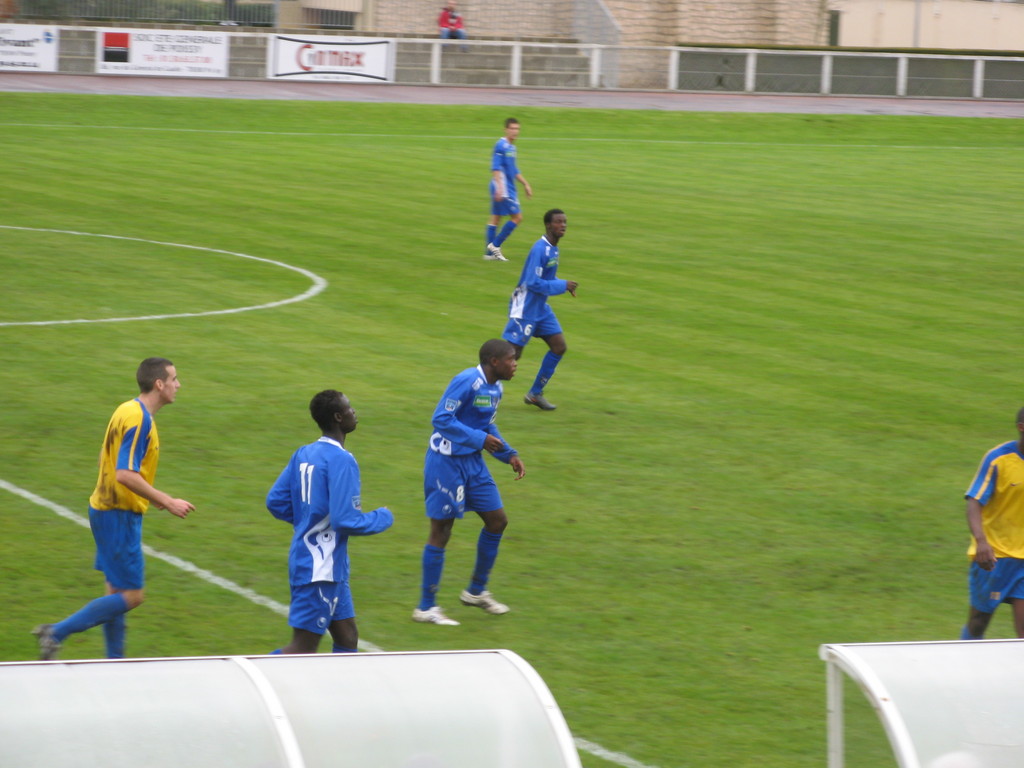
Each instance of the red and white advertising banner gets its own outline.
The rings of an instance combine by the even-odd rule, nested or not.
[[[10,24],[0,24],[0,71],[57,72],[59,31],[56,27],[32,25]]]
[[[267,77],[307,80],[360,82],[392,82],[394,78],[394,59],[395,41],[387,39],[347,38],[332,36],[297,36],[271,35],[268,40]]]
[[[174,30],[105,29],[96,29],[96,72],[113,74],[224,78],[228,77],[228,57],[229,37],[227,33]]]

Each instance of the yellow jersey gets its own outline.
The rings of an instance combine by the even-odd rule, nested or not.
[[[159,457],[159,440],[155,420],[138,398],[121,404],[114,412],[108,424],[100,454],[98,478],[95,489],[89,499],[90,507],[97,510],[119,509],[143,514],[149,506],[148,500],[134,493],[115,479],[118,468],[138,472],[149,484],[153,486]]]

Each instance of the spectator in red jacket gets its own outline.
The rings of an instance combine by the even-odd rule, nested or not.
[[[454,0],[450,0],[442,10],[438,19],[438,24],[441,38],[444,39],[456,38],[462,40],[467,39],[467,34],[464,28],[463,17],[458,11]],[[462,51],[467,51],[468,47],[464,45],[460,47]]]

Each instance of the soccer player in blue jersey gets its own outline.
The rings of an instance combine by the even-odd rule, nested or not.
[[[511,466],[517,480],[525,475],[524,463],[498,432],[495,420],[503,389],[501,382],[512,378],[517,366],[514,346],[500,339],[490,339],[479,349],[479,365],[462,371],[451,380],[434,411],[432,419],[433,432],[430,438],[424,465],[424,490],[426,513],[430,523],[429,536],[422,555],[422,578],[420,602],[412,615],[413,621],[443,625],[458,625],[458,621],[448,618],[435,601],[444,566],[445,551],[455,519],[462,518],[467,509],[476,512],[484,524],[478,538],[475,567],[468,587],[460,593],[462,604],[481,607],[487,613],[498,615],[509,612],[508,606],[496,601],[486,588],[508,520],[496,485],[482,456],[483,450]]]
[[[986,453],[977,472],[966,493],[966,516],[972,539],[968,552],[971,561],[969,575],[970,606],[967,624],[962,628],[961,639],[982,639],[996,608],[1003,602],[1012,605],[1016,636],[1024,639],[1024,407],[1016,416],[1018,439],[998,445]]]
[[[333,641],[332,653],[357,652],[358,634],[349,580],[348,536],[379,534],[393,524],[393,514],[384,506],[366,513],[362,511],[359,467],[354,457],[344,446],[346,436],[356,429],[357,417],[347,397],[338,391],[329,389],[316,394],[310,402],[310,413],[322,432],[320,439],[297,449],[267,495],[266,506],[273,516],[295,526],[289,556],[289,576],[291,591],[289,622],[294,632],[290,644],[274,652],[286,654],[316,653],[323,633],[330,631]]]
[[[500,247],[522,221],[521,207],[518,200],[516,182],[521,183],[528,198],[532,196],[532,188],[517,167],[517,156],[515,143],[520,131],[520,124],[516,118],[508,118],[505,122],[505,135],[495,143],[492,155],[490,188],[491,206],[491,214],[486,231],[484,260],[508,261]],[[502,218],[507,216],[508,220],[499,231],[498,227]]]
[[[150,503],[183,519],[195,509],[191,503],[156,489],[153,485],[159,457],[159,440],[154,416],[163,406],[173,403],[181,385],[174,364],[165,358],[154,357],[144,360],[137,369],[136,377],[140,394],[117,408],[109,421],[100,452],[98,480],[89,501],[89,520],[96,547],[95,569],[103,572],[106,580],[105,595],[88,603],[77,612],[55,624],[43,624],[34,629],[42,661],[53,659],[68,636],[99,625],[103,625],[108,659],[124,657],[125,633],[125,614],[144,601],[144,561],[141,540],[143,517]]]
[[[548,297],[568,293],[575,298],[578,282],[557,278],[559,259],[558,243],[565,234],[567,226],[566,214],[561,209],[551,209],[544,214],[545,234],[533,246],[524,265],[519,282],[510,299],[508,319],[502,338],[515,345],[517,360],[528,342],[535,336],[543,339],[549,348],[543,359],[537,375],[530,389],[524,397],[524,401],[543,410],[553,410],[557,407],[544,397],[544,389],[567,350],[565,339],[556,315],[547,303]]]

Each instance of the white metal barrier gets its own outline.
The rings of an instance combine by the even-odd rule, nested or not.
[[[1022,768],[1024,762],[1024,643],[1020,640],[971,641],[822,645],[818,654],[827,664],[828,768],[842,768],[844,761],[843,672],[856,681],[878,714],[900,768]]]
[[[508,650],[354,654],[0,663],[0,765],[21,768],[121,768],[223,768],[228,765],[255,768],[480,768],[580,768],[579,759],[566,723],[543,680],[527,662]]]

